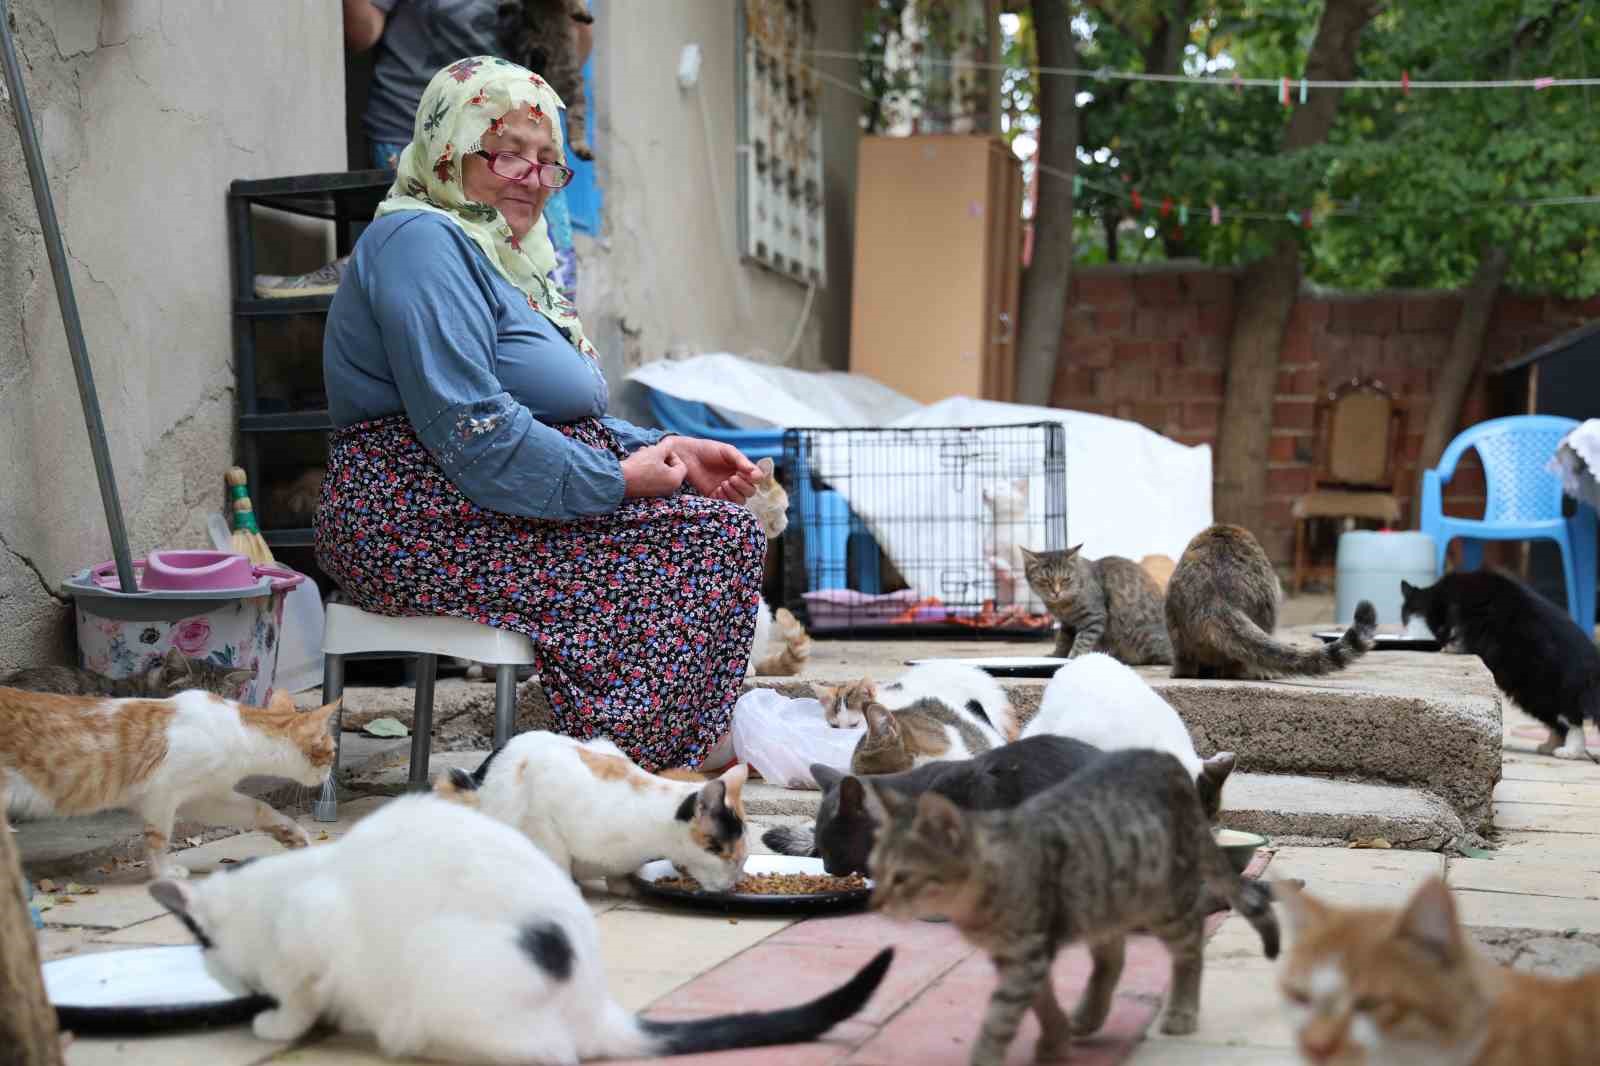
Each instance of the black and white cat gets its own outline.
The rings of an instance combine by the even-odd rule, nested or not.
[[[321,1019],[345,1032],[373,1034],[383,1055],[466,1063],[571,1064],[588,1059],[669,1055],[809,1041],[859,1010],[879,984],[893,955],[887,948],[836,990],[800,1007],[687,1021],[641,1020],[617,1004],[606,988],[595,919],[572,879],[517,830],[468,808],[426,795],[396,799],[365,819],[337,843],[240,864],[201,882],[159,881],[150,893],[193,932],[214,972],[278,1001],[253,1019],[254,1033],[263,1040],[296,1040]]]
[[[1402,581],[1402,621],[1407,624],[1419,616],[1446,649],[1478,655],[1504,693],[1549,729],[1549,738],[1537,750],[1565,759],[1586,758],[1584,720],[1600,723],[1600,649],[1565,612],[1508,575],[1490,570],[1449,573],[1431,587],[1419,588]]]

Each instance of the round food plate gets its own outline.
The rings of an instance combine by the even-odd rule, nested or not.
[[[868,902],[872,882],[868,879],[867,887],[853,890],[779,895],[730,892],[717,893],[662,886],[656,882],[679,876],[679,872],[670,861],[660,860],[644,864],[630,879],[644,895],[666,901],[715,910],[796,914],[830,913],[860,908]],[[744,866],[745,874],[792,874],[827,876],[822,858],[774,855],[750,855]]]
[[[1439,640],[1429,637],[1418,638],[1404,633],[1385,633],[1381,632],[1374,635],[1374,650],[1399,651],[1403,650],[1437,652],[1442,648]],[[1343,637],[1345,630],[1322,630],[1312,634],[1326,643],[1333,643]]]
[[[1001,677],[1051,677],[1061,667],[1070,661],[1064,657],[1044,656],[1000,656],[996,657],[951,658],[927,658],[906,660],[906,665],[914,666],[927,663],[953,663],[976,667],[994,676]]]
[[[1247,869],[1257,850],[1269,843],[1268,838],[1259,834],[1216,827],[1213,831],[1214,838],[1236,872],[1242,874]]]
[[[45,963],[42,968],[48,998],[57,1012],[59,1027],[79,1033],[145,1033],[241,1023],[276,1005],[272,998],[252,993],[233,982],[220,980],[206,966],[202,949],[194,945],[148,947],[72,956]]]

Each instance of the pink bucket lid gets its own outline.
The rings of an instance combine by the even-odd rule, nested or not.
[[[255,565],[244,555],[210,550],[153,550],[144,558],[134,560],[141,591],[194,592],[247,590],[256,587],[262,578],[271,579],[272,591],[288,590],[304,581],[305,576],[281,566]],[[108,561],[92,569],[92,579],[97,586],[112,590],[120,589],[113,562]]]

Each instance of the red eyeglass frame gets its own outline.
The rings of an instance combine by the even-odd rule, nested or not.
[[[505,180],[520,183],[526,183],[531,179],[537,178],[537,184],[544,188],[559,189],[566,187],[571,181],[574,175],[573,170],[561,164],[537,162],[513,153],[480,150],[472,153],[487,160],[491,172]],[[503,157],[514,159],[530,167],[529,171],[519,178],[502,173],[496,166],[498,160]],[[545,180],[544,175],[547,170],[555,170],[566,176],[560,184],[552,185]]]

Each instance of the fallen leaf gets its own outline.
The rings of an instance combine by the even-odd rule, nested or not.
[[[332,839],[326,830],[322,830],[315,839],[318,841],[324,841]]]
[[[193,836],[185,839],[185,843],[192,847],[199,847],[203,842],[202,838],[197,836]]]
[[[1493,853],[1489,849],[1479,848],[1468,845],[1462,845],[1459,849],[1464,856],[1472,858],[1484,858],[1491,857]]]
[[[70,894],[80,894],[84,895],[97,894],[99,890],[94,887],[90,887],[79,884],[75,882],[69,882],[61,891]]]
[[[219,864],[235,864],[239,861],[232,858],[224,857],[218,860]]]
[[[1369,840],[1361,841],[1363,840],[1352,841],[1349,846],[1352,849],[1392,849],[1392,843],[1383,837],[1376,837]]]
[[[51,909],[57,905],[58,901],[55,896],[46,894],[40,894],[35,896],[29,901],[34,908],[41,912]]]
[[[70,905],[75,902],[71,897],[65,896],[56,897],[55,901],[57,905]]]
[[[38,881],[38,888],[41,893],[54,893],[57,889],[56,885],[49,877]]]
[[[376,718],[366,724],[363,730],[367,735],[383,738],[399,738],[408,736],[410,732],[409,728],[397,719],[390,717]]]

